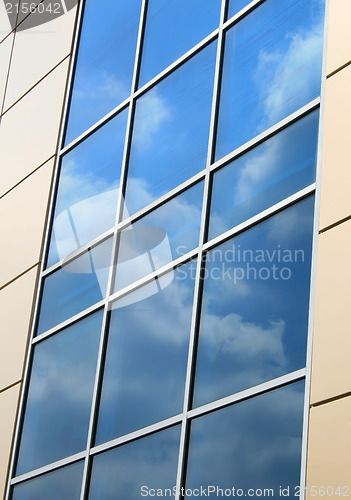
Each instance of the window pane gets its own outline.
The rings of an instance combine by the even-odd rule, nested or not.
[[[122,231],[120,242],[116,275],[115,290],[119,290],[183,255],[198,246],[204,183],[200,182],[136,222]]]
[[[221,0],[150,0],[148,4],[147,19],[144,38],[139,87],[145,84],[217,28],[220,20]]]
[[[77,61],[76,67],[65,142],[69,143],[95,123],[130,95],[141,6],[141,0],[134,0],[130,2],[117,2],[113,0],[88,0],[85,7]]]
[[[293,498],[296,492],[295,487],[300,484],[300,471],[304,389],[304,382],[302,381],[234,405],[206,416],[195,419],[191,423],[190,443],[186,487],[191,489],[212,486],[227,489],[235,488],[237,496],[248,496],[248,489],[274,489],[273,494],[265,495],[271,498],[283,498],[279,493],[280,486],[291,489],[289,497]],[[216,491],[207,496],[214,497],[226,495]],[[243,495],[238,490],[243,489]],[[259,498],[258,494],[252,498]]]
[[[306,363],[306,340],[307,332],[314,198],[310,197],[244,232],[208,253],[207,260],[195,382],[194,406],[201,405],[304,367]]]
[[[119,447],[94,457],[89,496],[89,500],[113,500],[117,499],[130,500],[140,500],[143,485],[149,488],[173,488],[176,482],[177,467],[180,435],[180,427],[176,426]]]
[[[50,500],[79,500],[80,498],[82,477],[83,473],[84,462],[79,462],[74,464],[38,477],[20,484],[14,486],[11,500],[48,500],[48,492],[50,492]]]
[[[227,32],[226,41],[217,137],[216,158],[221,158],[318,96],[320,92],[323,38],[324,0],[266,0]]]
[[[228,16],[226,17],[229,19],[232,17],[245,7],[250,3],[251,3],[251,0],[229,0]]]
[[[207,154],[216,52],[215,41],[150,90],[137,101],[129,167],[126,197],[127,211],[132,214],[205,168]]]
[[[104,298],[106,293],[111,255],[112,239],[110,238],[90,250],[79,257],[66,264],[63,264],[61,268],[44,279],[43,292],[42,296],[37,331],[38,335],[66,320],[98,302]]]
[[[99,311],[41,342],[35,346],[32,369],[21,439],[16,474],[20,475],[29,471],[82,451],[86,448],[86,444],[101,328],[103,311]]]
[[[184,391],[193,300],[196,260],[185,265],[128,295],[113,305],[116,310],[112,311],[96,440],[98,444],[181,413],[183,408]]]
[[[213,238],[226,231],[311,184],[315,181],[315,176],[317,149],[319,110],[317,110],[282,131],[220,170],[214,173],[212,193],[209,239]]]
[[[61,167],[58,193],[56,203],[53,227],[47,266],[51,266],[56,262],[63,259],[72,252],[114,226],[123,153],[128,109],[118,115],[71,151],[63,156]]]

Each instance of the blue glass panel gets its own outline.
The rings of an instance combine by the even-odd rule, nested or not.
[[[204,183],[200,182],[150,213],[122,231],[121,235],[116,274],[115,291],[119,290],[183,255],[198,246]]]
[[[68,144],[119,104],[130,95],[141,6],[141,0],[134,0],[130,2],[116,2],[116,0],[88,0],[85,7],[76,68],[75,73],[65,143]]]
[[[148,4],[147,17],[143,47],[139,86],[143,85],[150,80],[185,53],[218,27],[220,19],[221,0],[150,0]]]
[[[125,110],[114,118],[63,157],[61,167],[59,184],[48,261],[49,267],[112,227],[114,225],[123,153],[128,110]]]
[[[251,3],[251,0],[229,0],[229,4],[228,11],[227,19],[229,19],[232,17],[245,7],[250,3]]]
[[[319,111],[317,110],[282,131],[215,173],[213,180],[209,234],[210,239],[235,226],[311,184],[315,181],[318,132]]]
[[[103,299],[106,293],[111,254],[112,240],[111,237],[79,257],[65,264],[58,270],[46,277],[44,281],[37,331],[37,335],[57,325]]]
[[[112,306],[116,309],[112,312],[96,440],[98,444],[178,414],[182,412],[193,300],[196,260],[164,275],[157,280],[124,297]]]
[[[216,159],[219,159],[292,113],[318,96],[320,92],[323,40],[324,0],[266,0],[228,31],[226,37],[216,150]]]
[[[48,496],[52,500],[79,500],[80,498],[82,477],[83,473],[84,462],[79,462],[74,464],[38,477],[20,484],[14,486],[11,500],[48,500]]]
[[[126,196],[127,211],[132,214],[205,168],[207,154],[216,52],[216,42],[213,42],[137,100],[129,167]]]
[[[179,451],[180,427],[176,426],[130,443],[94,457],[89,496],[89,500],[113,500],[117,499],[130,500],[140,500],[142,492],[146,493],[145,486],[150,490],[160,488],[173,488],[176,482],[178,455]]]
[[[209,252],[207,256],[206,272],[195,381],[194,406],[201,405],[304,367],[306,363],[306,338],[307,334],[314,197],[312,196],[244,232]]]
[[[18,458],[16,474],[19,475],[79,452],[86,448],[86,444],[95,376],[102,320],[102,311],[99,311],[41,342],[35,346],[32,369]]]
[[[293,498],[299,495],[299,490],[295,489],[300,483],[300,470],[303,412],[304,394],[304,381],[294,384],[248,400],[199,418],[193,420],[191,425],[190,442],[186,487],[192,489],[204,487],[210,498],[228,496],[215,488],[230,489],[233,494],[229,496],[258,498],[262,496],[279,499],[284,497]],[[248,491],[253,490],[273,489],[271,493],[262,494]],[[206,490],[211,485],[215,490]],[[284,488],[284,494],[279,490]]]

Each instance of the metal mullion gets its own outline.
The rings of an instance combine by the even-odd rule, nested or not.
[[[122,111],[127,108],[130,102],[130,96],[123,101],[119,104],[112,110],[105,115],[99,120],[82,133],[76,138],[68,144],[61,149],[59,154],[62,156],[71,150],[82,142],[95,132],[105,124],[116,115]]]
[[[151,282],[172,270],[182,265],[195,258],[198,254],[198,250],[196,247],[195,249],[182,256],[175,260],[170,262],[162,267],[143,277],[120,290],[111,294],[109,298],[110,308],[111,308],[112,303],[121,298],[134,291]]]
[[[306,374],[306,369],[305,368],[295,371],[250,388],[220,399],[192,410],[188,411],[188,418],[192,419],[196,417],[202,416],[212,412],[226,407],[238,402],[243,401],[256,396],[304,379]]]
[[[209,212],[210,190],[210,168],[214,153],[216,130],[220,90],[220,83],[223,60],[224,44],[224,38],[223,29],[227,8],[227,0],[222,0],[219,29],[218,30],[217,51],[213,90],[211,116],[208,147],[204,188],[202,212],[199,241],[193,308],[189,342],[188,358],[185,387],[184,395],[183,412],[176,484],[176,500],[182,499],[181,489],[185,481],[188,442],[189,442],[190,423],[188,419],[188,412],[191,404],[197,345],[197,328],[201,310],[202,290],[203,286],[202,279],[203,263],[202,259],[203,253],[203,248],[206,236]]]
[[[278,213],[315,192],[315,182],[283,200],[273,205],[256,215],[234,227],[222,234],[205,243],[204,246],[204,250],[208,251],[226,241],[241,232],[254,226],[268,218]]]
[[[11,454],[10,464],[8,472],[7,484],[4,499],[9,500],[12,477],[15,471],[15,462],[19,449],[20,437],[20,433],[24,416],[25,402],[30,379],[29,377],[34,347],[32,344],[39,315],[39,311],[43,286],[43,282],[42,275],[47,255],[51,226],[51,222],[54,210],[55,198],[55,194],[58,183],[59,156],[57,154],[56,158],[53,176],[54,181],[51,190],[51,197],[49,205],[46,228],[45,233],[38,281],[35,293],[35,298],[33,312],[33,318],[30,331],[28,349],[24,366],[23,379],[20,394],[18,408]],[[69,88],[73,70],[74,50],[75,52],[78,42],[78,30],[77,30],[73,44],[68,80],[66,86],[65,106],[67,106],[68,96],[67,88]],[[78,1],[78,3],[75,26],[79,26],[81,21],[83,5],[82,0]],[[66,112],[65,109],[62,114],[61,123],[61,131],[58,143],[62,140],[62,122]]]
[[[65,458],[34,470],[16,477],[11,480],[11,486],[15,485],[34,478],[42,475],[56,470],[66,466],[77,462],[85,458],[85,451],[73,455]]]
[[[114,234],[114,230],[115,229],[111,228],[92,240],[87,243],[83,245],[63,259],[59,261],[51,266],[45,269],[41,274],[42,278],[47,276],[70,263],[72,261],[78,258],[88,251],[92,250],[94,248],[108,239]]]
[[[180,414],[148,426],[120,437],[96,446],[91,449],[90,452],[91,455],[95,455],[105,451],[107,451],[118,446],[123,445],[136,440],[140,438],[145,437],[178,424],[182,422],[182,414]]]
[[[79,321],[92,314],[103,307],[104,307],[107,301],[104,299],[100,301],[82,311],[71,317],[61,323],[41,334],[34,337],[31,342],[34,345],[48,338]]]
[[[317,158],[315,199],[313,236],[312,247],[311,270],[309,308],[306,361],[306,376],[303,429],[301,452],[300,496],[301,500],[305,500],[306,492],[307,468],[308,435],[310,412],[310,400],[312,365],[312,356],[315,306],[317,279],[317,256],[319,233],[321,194],[322,161],[323,153],[324,122],[325,118],[325,102],[327,75],[327,55],[328,33],[328,25],[330,4],[330,0],[326,0],[325,6],[324,27],[323,54],[323,58],[321,76],[321,86],[318,145]]]
[[[124,187],[126,183],[127,168],[132,131],[135,102],[134,94],[136,89],[141,56],[143,34],[145,23],[147,4],[147,0],[142,0],[138,32],[138,36],[135,56],[130,100],[122,164],[120,185],[117,204],[111,259],[105,306],[103,320],[94,388],[88,434],[86,454],[80,499],[83,500],[88,497],[91,463],[92,458],[90,452],[93,443],[94,431],[98,413],[101,388],[103,376],[103,370],[105,353],[107,345],[109,318],[109,299],[114,290],[115,272],[118,250],[118,233],[117,226],[123,213],[124,201]]]
[[[233,16],[224,23],[223,29],[226,30],[230,28],[240,20],[247,15],[247,13],[253,10],[259,5],[265,2],[267,0],[254,0],[246,6]]]
[[[225,156],[214,162],[211,166],[211,172],[215,171],[227,164],[231,162],[238,157],[246,153],[255,147],[294,123],[319,107],[320,103],[320,97],[318,97],[307,104],[264,131],[244,144],[240,146]]]

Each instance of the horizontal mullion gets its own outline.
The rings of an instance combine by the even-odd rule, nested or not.
[[[91,314],[99,309],[104,307],[106,305],[107,299],[104,299],[100,301],[80,312],[54,327],[41,334],[37,336],[32,339],[32,344],[35,344],[55,334]]]
[[[254,0],[246,6],[233,16],[224,23],[223,29],[225,30],[230,28],[240,20],[247,15],[248,12],[254,10],[258,5],[262,4],[265,0]]]
[[[165,429],[175,425],[181,423],[182,419],[182,414],[178,414],[178,415],[156,423],[138,430],[97,446],[93,447],[90,451],[90,455],[94,455],[108,450],[135,440]]]
[[[67,465],[72,464],[85,458],[86,451],[84,451],[79,453],[47,465],[24,474],[13,478],[10,482],[11,486],[15,485],[44,474],[61,468]]]
[[[253,387],[226,397],[194,409],[187,411],[187,418],[192,419],[199,416],[207,414],[214,411],[228,406],[234,403],[239,402],[264,393],[278,388],[302,379],[306,376],[306,368],[301,369],[271,380]]]
[[[249,219],[216,237],[204,244],[204,250],[208,251],[241,232],[256,225],[264,220],[301,200],[311,194],[315,191],[315,183],[314,183],[272,206]]]
[[[220,168],[246,153],[255,147],[289,126],[295,122],[308,114],[320,106],[320,96],[304,106],[261,133],[227,155],[221,158],[212,164],[210,168],[212,172]]]

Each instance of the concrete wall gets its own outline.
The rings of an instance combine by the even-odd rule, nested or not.
[[[335,492],[337,487],[341,485],[341,493],[348,491],[343,486],[349,486],[348,495],[351,496],[351,338],[349,313],[351,308],[351,163],[351,0],[330,0],[327,63],[327,75],[325,103],[325,122],[323,151],[319,248],[318,252],[315,327],[313,347],[311,401],[307,472],[307,497],[312,498],[314,494],[311,490],[312,486],[332,486],[334,490],[333,498],[341,497]]]
[[[4,3],[0,2],[0,160],[1,167],[0,186],[0,222],[1,234],[0,257],[1,266],[0,271],[0,411],[1,418],[0,433],[0,498],[5,487],[9,458],[20,391],[33,307],[33,298],[36,289],[43,242],[43,233],[47,217],[48,203],[52,181],[58,137],[67,78],[76,13],[76,9],[46,24],[20,31],[12,30],[5,9]]]

